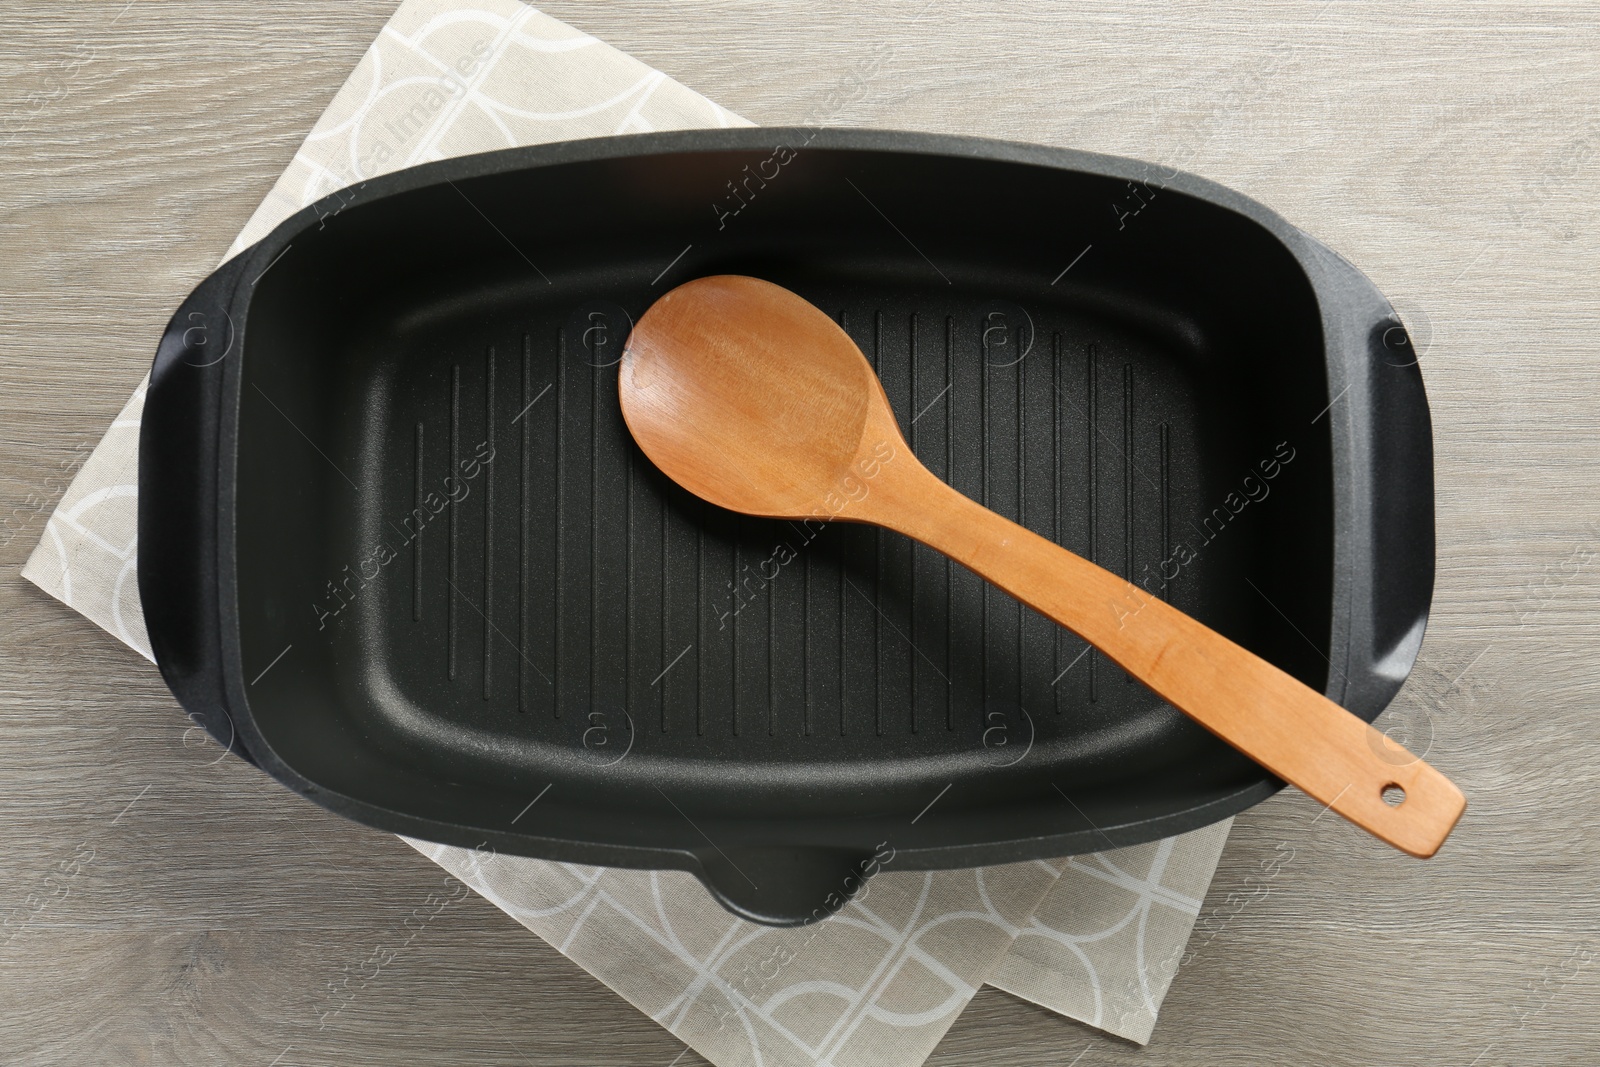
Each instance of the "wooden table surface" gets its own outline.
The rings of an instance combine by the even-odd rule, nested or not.
[[[590,5],[562,0],[545,8],[764,125],[815,121],[995,135],[1173,162],[1256,196],[1360,265],[1414,325],[1435,418],[1439,560],[1434,610],[1421,661],[1390,716],[1472,799],[1465,821],[1437,858],[1419,863],[1378,845],[1291,790],[1240,817],[1198,926],[1196,958],[1178,974],[1151,1044],[1142,1050],[989,989],[980,993],[933,1056],[933,1064],[1594,1064],[1600,1056],[1600,739],[1595,634],[1600,631],[1600,418],[1593,398],[1600,310],[1600,10],[1589,4],[1198,3],[1167,5],[1000,0],[976,7],[911,0],[861,6],[833,0],[642,0]],[[397,839],[334,818],[196,739],[151,665],[17,576],[70,469],[97,439],[145,371],[164,320],[225,249],[392,10],[393,0],[5,2],[0,15],[0,511],[0,915],[33,917],[0,948],[0,1064],[693,1064],[678,1041],[480,898],[455,902],[326,1030],[314,1010],[330,979],[385,938],[445,877]]]

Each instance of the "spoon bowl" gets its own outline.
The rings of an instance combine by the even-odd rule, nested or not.
[[[677,482],[700,497],[730,510],[773,518],[806,517],[847,486],[865,437],[899,436],[880,383],[862,354],[842,329],[803,298],[779,286],[747,276],[715,276],[688,282],[660,298],[632,330],[619,372],[621,409],[628,428],[645,453]]]

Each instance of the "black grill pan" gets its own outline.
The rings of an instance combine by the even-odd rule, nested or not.
[[[204,281],[173,318],[156,359],[141,434],[139,579],[153,650],[181,703],[221,741],[316,802],[377,827],[440,841],[584,863],[691,870],[732,910],[762,922],[797,923],[839,905],[853,870],[988,865],[1140,842],[1206,825],[1270,796],[1282,783],[1183,717],[1086,645],[931,551],[888,533],[842,523],[819,528],[741,517],[700,502],[669,482],[636,450],[619,415],[616,366],[630,322],[672,285],[708,273],[752,274],[791,288],[835,316],[876,366],[908,441],[927,466],[973,498],[1161,596],[1371,721],[1403,682],[1422,638],[1433,573],[1431,437],[1420,372],[1392,308],[1353,267],[1258,204],[1197,177],[1125,160],[992,141],[872,131],[751,129],[609,138],[455,158],[370,181],[302,211]]]

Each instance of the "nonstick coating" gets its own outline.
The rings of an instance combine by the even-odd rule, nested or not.
[[[1158,595],[1371,719],[1409,671],[1432,589],[1431,462],[1420,376],[1397,352],[1389,309],[1355,271],[1255,204],[1188,176],[1123,161],[967,140],[815,131],[724,131],[576,143],[452,161],[388,177],[307,210],[216,275],[185,308],[226,318],[234,357],[211,365],[170,331],[146,411],[140,571],[154,647],[178,694],[249,756],[296,789],[367,823],[438,840],[581,862],[692,869],[733,909],[764,922],[798,922],[836,907],[874,854],[895,870],[991,863],[1132,844],[1203,825],[1266,797],[1280,784],[1064,631],[925,547],[871,527],[757,521],[704,504],[665,479],[630,440],[617,407],[617,363],[630,322],[671,286],[706,273],[747,273],[791,288],[836,318],[877,368],[906,438],[927,467],[973,498]],[[201,409],[202,430],[151,433]]]

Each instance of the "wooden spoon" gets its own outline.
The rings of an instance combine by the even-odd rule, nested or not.
[[[855,344],[827,315],[788,289],[750,277],[716,276],[688,282],[660,298],[633,327],[618,376],[622,413],[636,441],[661,470],[688,490],[721,507],[753,515],[792,520],[864,522],[895,530],[947,555],[1036,610],[1082,636],[1167,701],[1257,762],[1384,841],[1414,856],[1432,856],[1464,812],[1466,798],[1447,778],[1344,709],[1277,668],[1129,582],[986,509],[945,484],[918,462],[902,437],[880,381]]]

